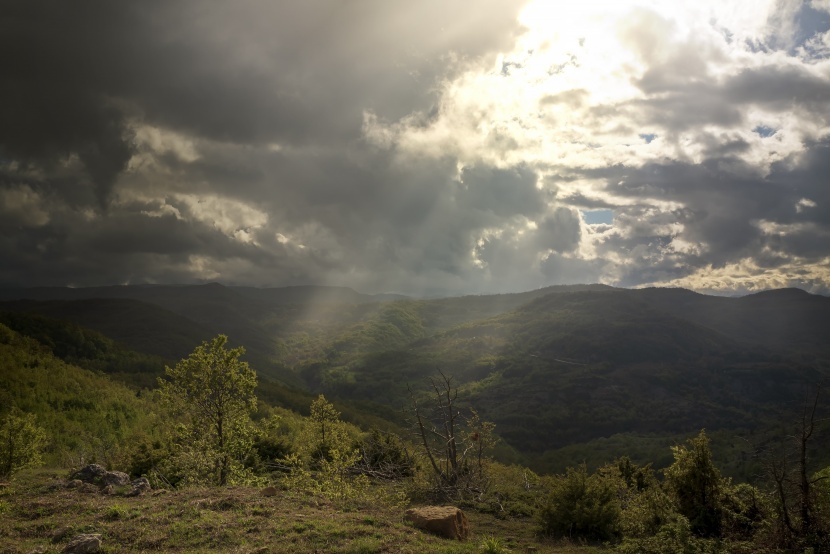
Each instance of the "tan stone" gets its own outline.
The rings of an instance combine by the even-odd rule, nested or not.
[[[466,540],[469,535],[469,524],[466,516],[460,508],[449,506],[442,507],[436,506],[427,506],[427,507],[408,509],[405,518],[412,522],[415,527],[449,539]]]

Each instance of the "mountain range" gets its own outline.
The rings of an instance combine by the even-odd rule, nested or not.
[[[29,314],[66,321],[98,332],[123,348],[159,360],[158,368],[185,356],[202,341],[220,333],[228,334],[232,345],[245,345],[247,358],[263,380],[262,392],[278,402],[321,392],[353,403],[372,417],[403,423],[412,396],[429,398],[429,379],[441,372],[452,377],[462,399],[496,424],[502,458],[522,461],[541,471],[558,471],[578,458],[597,464],[621,450],[642,451],[644,459],[673,440],[705,428],[724,443],[723,453],[734,456],[732,472],[745,474],[753,470],[750,449],[735,446],[772,440],[775,430],[792,422],[807,395],[830,371],[830,298],[794,289],[773,290],[737,298],[709,296],[682,289],[620,289],[599,285],[549,287],[524,293],[420,299],[391,295],[367,295],[345,288],[312,286],[263,289],[212,284],[196,286],[124,286],[74,289],[70,288],[0,289],[0,321],[25,335],[27,326],[11,314]]]

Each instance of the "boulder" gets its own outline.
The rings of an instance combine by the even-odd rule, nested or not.
[[[146,492],[150,492],[152,489],[149,481],[146,477],[142,477],[137,479],[133,480],[131,484],[133,488],[126,496],[138,496]]]
[[[102,466],[98,464],[90,464],[72,474],[71,479],[93,484],[101,487],[105,487],[111,485],[115,487],[125,486],[130,484],[130,479],[127,474],[119,471],[108,471]]]
[[[75,537],[67,544],[61,552],[64,554],[90,554],[99,553],[101,546],[101,534],[83,534]]]
[[[460,508],[449,506],[444,507],[434,506],[408,509],[405,518],[412,522],[415,527],[449,539],[464,540],[469,537],[469,524],[466,516]]]
[[[118,487],[130,485],[130,479],[129,475],[123,472],[117,471],[106,471],[101,480],[101,484],[105,486],[111,485],[115,487]]]
[[[98,484],[107,472],[105,468],[98,464],[90,464],[75,472],[71,477],[71,479],[89,483],[93,483]]]

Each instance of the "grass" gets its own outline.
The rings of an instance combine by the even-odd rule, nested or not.
[[[589,554],[600,549],[543,541],[534,535],[532,519],[498,519],[485,514],[467,511],[472,531],[471,539],[464,542],[450,541],[420,532],[402,521],[402,510],[378,505],[361,506],[359,510],[342,511],[320,497],[289,498],[285,496],[264,497],[255,488],[196,488],[152,493],[132,498],[113,496],[63,487],[65,474],[53,470],[22,472],[10,485],[0,490],[0,554],[28,553],[38,548],[57,553],[78,533],[101,533],[102,552],[245,553],[291,553],[386,554],[399,553],[474,554],[497,551],[494,547],[517,554],[528,552],[543,554]]]

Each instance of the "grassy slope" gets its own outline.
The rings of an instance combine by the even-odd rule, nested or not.
[[[544,554],[589,554],[599,549],[547,542],[534,536],[532,520],[524,519],[500,520],[484,514],[469,512],[472,536],[467,542],[448,541],[418,531],[402,521],[402,509],[373,504],[350,510],[338,509],[323,499],[314,497],[293,498],[284,494],[264,498],[257,489],[240,487],[219,489],[191,488],[130,498],[103,495],[65,487],[65,475],[47,470],[23,472],[15,481],[0,490],[0,553],[28,553],[39,547],[45,552],[58,552],[78,533],[98,533],[102,534],[102,552],[255,553],[293,554],[303,552],[350,554],[399,553],[473,554],[481,551],[479,546],[484,536],[497,536],[514,552],[536,552]]]

